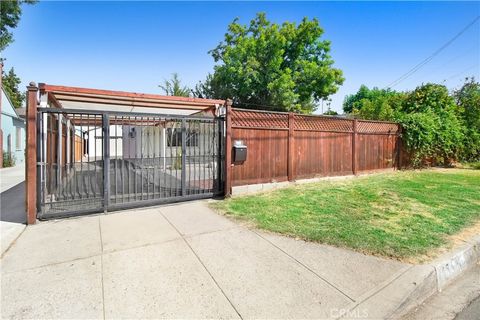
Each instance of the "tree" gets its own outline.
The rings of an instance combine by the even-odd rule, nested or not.
[[[403,104],[402,111],[396,118],[401,124],[404,129],[403,139],[411,153],[414,165],[420,165],[425,159],[429,159],[434,163],[442,163],[447,165],[456,160],[460,159],[464,149],[465,128],[459,116],[458,109],[453,98],[449,93],[447,88],[442,85],[428,83],[420,86],[408,94]]]
[[[12,103],[14,108],[20,108],[25,100],[25,93],[18,88],[21,83],[20,79],[15,73],[14,68],[11,68],[8,73],[2,72],[2,84],[5,91]]]
[[[454,91],[454,97],[458,106],[460,110],[461,115],[468,127],[476,130],[480,133],[480,83],[475,81],[473,77],[471,78],[466,78],[463,86],[458,90]]]
[[[427,83],[422,85],[418,87],[412,92],[408,96],[404,104],[403,108],[404,112],[410,113],[413,112],[423,112],[429,109],[436,111],[441,110],[452,109],[456,109],[456,104],[454,99],[449,93],[448,89],[443,85],[431,83]]]
[[[343,107],[344,112],[352,114],[359,118],[374,120],[394,120],[396,112],[401,109],[405,98],[405,94],[390,90],[391,89],[380,89],[375,87],[371,89],[364,85],[362,85],[356,94],[345,96]]]
[[[13,34],[9,29],[16,28],[21,16],[22,11],[20,6],[24,3],[29,4],[33,4],[37,2],[36,0],[8,0],[1,2],[0,11],[0,51],[3,51],[9,44],[13,42]]]
[[[339,114],[335,111],[330,109],[330,106],[327,110],[327,111],[324,112],[323,115],[337,115]]]
[[[473,77],[471,78],[466,78],[463,86],[458,90],[454,91],[454,97],[458,106],[461,118],[465,126],[465,139],[464,143],[465,145],[463,157],[468,161],[480,161],[480,83],[475,81]]]
[[[281,25],[269,22],[264,13],[260,13],[247,25],[240,24],[237,18],[228,26],[228,30],[223,41],[214,49],[209,52],[215,60],[214,73],[208,76],[206,81],[197,85],[196,95],[224,99],[231,98],[236,105],[259,109],[265,108],[276,110],[312,113],[317,107],[317,102],[336,92],[343,81],[342,71],[333,67],[334,62],[330,54],[330,42],[321,39],[323,32],[317,19],[309,20],[305,17],[298,25],[286,21]]]
[[[187,86],[183,86],[179,77],[177,73],[173,73],[172,75],[172,79],[168,80],[165,79],[163,85],[159,85],[160,88],[164,91],[166,95],[172,96],[176,96],[189,97],[191,91]]]

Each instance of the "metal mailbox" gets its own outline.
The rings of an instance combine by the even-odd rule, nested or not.
[[[236,163],[243,163],[247,158],[247,146],[242,142],[244,141],[235,141],[234,145],[233,146],[233,162]]]

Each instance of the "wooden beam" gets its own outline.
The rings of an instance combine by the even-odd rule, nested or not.
[[[25,166],[26,188],[26,202],[27,224],[35,224],[37,213],[37,116],[38,94],[38,89],[33,81],[27,87],[27,99],[26,122],[26,157]]]
[[[129,98],[142,99],[150,99],[167,101],[176,102],[184,102],[196,104],[207,105],[223,104],[226,102],[224,100],[212,99],[207,99],[187,97],[169,96],[153,94],[147,94],[141,93],[120,91],[97,89],[74,87],[54,85],[50,85],[42,83],[39,86],[41,90],[46,92],[61,93],[89,94],[94,95]]]
[[[59,108],[63,108],[63,107],[60,102],[56,99],[55,95],[54,95],[50,92],[47,93],[47,98],[48,102],[52,103],[55,107]]]

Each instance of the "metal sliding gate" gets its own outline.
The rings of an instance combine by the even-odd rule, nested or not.
[[[224,118],[133,113],[107,112],[45,108],[39,108],[37,129],[38,181],[37,198],[39,219],[75,215],[193,199],[206,198],[223,193],[225,135]]]

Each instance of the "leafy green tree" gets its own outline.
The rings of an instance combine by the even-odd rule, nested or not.
[[[343,109],[345,113],[352,113],[354,109],[354,108],[358,110],[361,109],[360,102],[361,101],[365,99],[368,100],[373,100],[374,98],[374,93],[371,92],[376,89],[370,90],[367,86],[363,85],[362,84],[357,92],[357,93],[345,96],[345,98],[343,104]]]
[[[328,107],[327,111],[324,112],[323,115],[338,115],[338,113],[336,111],[332,110],[329,108]]]
[[[454,96],[459,109],[460,115],[465,125],[465,142],[464,140],[465,147],[463,156],[465,161],[480,161],[480,84],[473,77],[465,79],[464,85],[458,90],[454,91]]]
[[[410,93],[405,102],[403,107],[403,111],[408,113],[413,112],[422,112],[431,109],[435,111],[440,110],[452,109],[456,109],[456,104],[454,99],[449,93],[448,89],[443,85],[436,84],[428,83],[418,87],[411,93]]]
[[[413,91],[407,93],[375,88],[371,89],[362,85],[357,93],[346,97],[344,101],[344,111],[363,119],[396,121],[402,125],[403,131],[402,138],[409,152],[414,166],[421,166],[427,161],[433,164],[449,164],[453,161],[463,158],[466,150],[476,150],[470,146],[467,147],[466,136],[466,127],[460,113],[465,107],[458,107],[454,99],[445,86],[441,85],[428,83],[418,87]],[[457,94],[469,105],[475,102],[474,85],[470,85]]]
[[[171,79],[169,80],[164,80],[163,84],[159,85],[159,87],[163,90],[166,95],[170,96],[174,96],[189,97],[191,91],[187,86],[183,86],[179,77],[177,73],[173,73]]]
[[[4,1],[1,1],[0,8],[0,51],[3,51],[9,44],[13,42],[13,35],[10,29],[16,28],[21,16],[22,11],[21,6],[24,3],[29,4],[33,4],[37,2],[36,0],[8,0]]]
[[[195,91],[196,95],[223,99],[231,98],[235,104],[251,108],[261,109],[266,107],[272,110],[292,111],[306,113],[312,113],[317,107],[317,102],[336,92],[344,80],[342,71],[333,67],[334,62],[330,54],[330,42],[321,38],[323,31],[317,19],[309,20],[305,18],[298,24],[285,22],[281,25],[268,21],[264,13],[260,13],[247,25],[240,24],[237,18],[228,26],[228,30],[223,41],[214,49],[209,52],[216,62],[214,73],[208,76],[205,82],[199,84]]]
[[[447,88],[442,85],[428,83],[418,87],[413,91],[408,94],[403,105],[402,112],[398,115],[396,120],[400,122],[404,130],[403,138],[412,155],[413,165],[420,165],[425,159],[429,159],[434,163],[442,163],[447,165],[454,161],[459,159],[464,149],[465,128],[459,116],[458,109],[452,96],[450,96]]]
[[[356,94],[345,96],[343,107],[345,113],[349,113],[354,115],[359,118],[375,120],[387,120],[391,121],[395,119],[395,115],[402,107],[405,98],[405,94],[387,89],[380,89],[375,87],[370,89],[364,85],[362,85]]]
[[[12,103],[14,108],[20,108],[25,100],[25,92],[19,89],[21,82],[20,78],[15,74],[14,68],[11,68],[8,73],[2,72],[2,84],[5,91]]]

